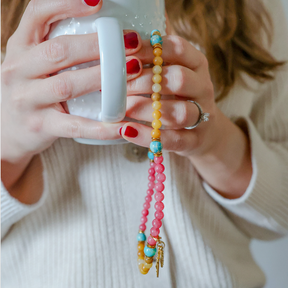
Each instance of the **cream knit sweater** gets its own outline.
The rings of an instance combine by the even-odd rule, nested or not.
[[[160,279],[155,279],[154,267],[146,277],[140,274],[137,267],[137,236],[141,210],[147,185],[148,158],[145,162],[133,162],[127,155],[127,145],[103,146],[89,146],[79,144],[70,139],[60,139],[41,155],[44,167],[45,190],[39,203],[31,206],[19,203],[2,187],[2,288],[65,288],[116,287],[127,288],[154,287],[167,288],[171,287],[216,288],[255,288],[264,286],[265,277],[252,258],[249,248],[250,238],[270,239],[287,234],[288,224],[288,64],[278,72],[275,80],[262,85],[246,77],[251,89],[238,82],[228,97],[219,103],[220,109],[229,117],[249,132],[253,162],[253,176],[246,192],[241,198],[234,200],[224,199],[200,179],[194,168],[186,158],[170,153],[164,155],[167,179],[165,183],[165,216],[161,233],[166,244],[165,253],[165,266],[160,272]],[[275,35],[271,51],[278,60],[288,60],[288,32],[282,7],[278,1],[266,1],[274,19]]]

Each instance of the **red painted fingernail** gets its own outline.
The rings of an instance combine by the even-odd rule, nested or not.
[[[125,48],[129,49],[133,49],[137,48],[138,44],[138,38],[137,33],[133,32],[131,32],[126,34],[125,33],[124,38]]]
[[[127,126],[125,130],[124,135],[128,137],[133,138],[137,137],[138,133],[138,131],[134,128],[130,126]]]
[[[84,0],[87,5],[90,6],[95,6],[101,1],[99,0]]]
[[[122,134],[121,134],[123,126],[119,128],[119,132],[118,130],[120,136],[122,136]]]
[[[139,63],[137,59],[131,59],[130,61],[126,62],[126,66],[127,74],[135,74],[139,73],[140,69],[140,67]]]

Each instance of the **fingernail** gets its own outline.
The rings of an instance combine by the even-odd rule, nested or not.
[[[99,0],[84,0],[87,5],[90,6],[95,6],[101,1]]]
[[[121,137],[123,135],[121,134],[123,126],[119,128],[118,132]]]
[[[134,58],[134,59],[129,60],[131,61],[126,62],[126,66],[127,74],[135,74],[139,73],[140,69],[140,66],[138,60]]]
[[[129,49],[133,49],[137,48],[138,44],[138,38],[137,33],[133,32],[131,32],[126,34],[125,33],[124,38],[125,48]]]
[[[137,137],[138,133],[138,131],[134,128],[130,126],[127,126],[125,130],[124,135],[128,137],[133,138]]]

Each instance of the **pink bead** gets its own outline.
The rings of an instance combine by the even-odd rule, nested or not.
[[[161,211],[156,211],[154,215],[156,219],[160,220],[164,218],[164,213]]]
[[[145,202],[143,205],[143,208],[148,210],[150,207],[150,203],[149,202]]]
[[[163,183],[161,182],[159,182],[155,184],[155,190],[158,192],[162,192],[163,191],[165,187]]]
[[[157,164],[161,164],[163,161],[163,156],[159,156],[161,157],[154,157],[154,162]]]
[[[154,237],[158,237],[159,233],[160,235],[160,230],[157,228],[152,227],[150,230],[150,234]]]
[[[148,238],[148,244],[152,246],[156,245],[156,241],[150,236]]]
[[[165,174],[161,173],[160,173],[156,175],[156,180],[159,182],[163,182],[167,179],[166,178]]]
[[[157,164],[155,167],[155,171],[158,173],[163,173],[163,172],[165,169],[164,165],[162,164]]]
[[[151,168],[155,168],[156,164],[155,162],[150,162],[150,166]]]
[[[155,183],[150,181],[148,184],[148,188],[151,189],[153,189],[155,187]]]
[[[164,204],[161,202],[156,202],[154,206],[154,208],[158,211],[162,211],[164,208]]]
[[[149,175],[148,178],[149,181],[154,182],[155,180],[155,176],[153,175]]]
[[[150,168],[148,171],[148,172],[150,175],[154,175],[155,173],[155,169],[154,168]]]
[[[141,214],[144,216],[147,216],[149,213],[150,212],[146,209],[143,209]]]
[[[162,201],[163,201],[164,197],[164,194],[160,192],[157,192],[154,197],[155,197],[155,199],[157,202]]]
[[[146,216],[142,216],[140,220],[141,225],[142,224],[145,224],[147,221],[147,217]]]
[[[162,222],[160,220],[156,219],[155,218],[152,222],[152,226],[155,228],[159,229],[162,225]]]
[[[154,193],[153,189],[148,189],[147,191],[147,195],[152,196]]]
[[[145,224],[141,224],[139,227],[139,230],[144,231],[146,230],[146,225]]]
[[[150,196],[146,196],[145,199],[146,202],[151,202],[152,201],[152,197]]]

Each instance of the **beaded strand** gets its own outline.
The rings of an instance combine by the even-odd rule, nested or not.
[[[148,171],[148,181],[149,179],[147,194],[143,205],[142,216],[140,220],[139,232],[137,236],[138,244],[138,268],[142,274],[147,274],[152,266],[153,260],[157,251],[156,264],[156,272],[158,278],[159,276],[159,266],[163,267],[164,261],[164,250],[165,245],[160,236],[160,229],[162,225],[162,220],[164,216],[163,210],[164,206],[163,202],[164,196],[163,192],[165,187],[163,183],[166,179],[164,172],[165,168],[163,164],[162,165],[163,159],[162,152],[161,133],[160,129],[162,124],[160,120],[161,116],[161,112],[159,111],[161,108],[161,96],[160,92],[162,88],[160,84],[162,80],[161,76],[163,60],[161,56],[162,54],[162,38],[159,30],[153,30],[151,33],[150,43],[153,48],[154,57],[153,62],[154,66],[152,70],[154,74],[152,78],[153,83],[152,87],[153,93],[150,98],[153,100],[152,107],[154,110],[152,115],[154,119],[152,123],[153,130],[151,132],[152,140],[148,154],[148,158],[150,159],[150,167]],[[150,231],[150,235],[145,246],[146,238],[145,232],[146,228],[147,218],[154,191],[153,189],[157,190],[154,196],[156,202],[154,206],[156,210]],[[155,178],[156,171],[157,173]]]

